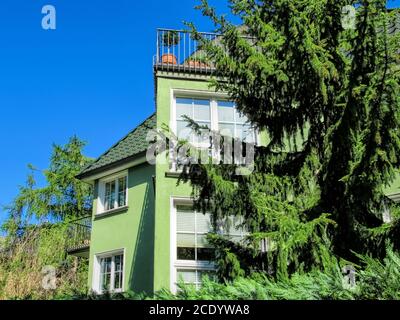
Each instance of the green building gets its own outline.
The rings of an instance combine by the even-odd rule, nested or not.
[[[89,258],[89,288],[95,292],[111,291],[118,292],[130,290],[151,293],[166,287],[175,291],[178,278],[200,286],[202,276],[213,271],[212,250],[205,241],[205,234],[210,231],[211,226],[209,216],[194,211],[191,206],[191,189],[189,185],[178,184],[179,166],[173,156],[165,161],[161,158],[154,164],[149,163],[146,155],[150,143],[146,138],[151,130],[167,125],[180,137],[188,138],[193,143],[200,145],[206,143],[188,131],[183,115],[187,115],[202,125],[206,125],[213,130],[220,130],[251,142],[260,143],[261,138],[246,122],[246,118],[236,112],[234,104],[229,101],[227,95],[210,90],[208,81],[212,67],[203,58],[194,41],[185,32],[178,32],[180,41],[171,44],[165,41],[167,35],[171,35],[168,30],[158,30],[157,53],[154,60],[154,75],[156,112],[81,172],[78,178],[94,186],[93,214],[89,220],[75,222],[81,230],[81,236],[69,250],[70,254]],[[388,191],[391,198],[400,200],[400,178]],[[243,235],[240,230],[233,230],[229,235],[239,238]],[[211,38],[216,36],[212,34],[206,34]]]

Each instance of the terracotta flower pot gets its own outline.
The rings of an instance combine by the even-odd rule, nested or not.
[[[175,56],[176,55],[170,54],[166,54],[162,55],[162,64],[168,64],[175,65],[177,64],[177,60]]]
[[[188,62],[187,60],[187,64],[191,67],[198,68],[205,68],[209,66],[206,63],[198,61],[193,60],[189,60]]]

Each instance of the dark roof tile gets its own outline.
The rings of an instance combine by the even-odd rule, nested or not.
[[[148,143],[146,140],[147,133],[151,130],[156,128],[156,115],[155,113],[148,118],[113,146],[96,160],[83,169],[77,177],[82,178],[90,175],[91,174],[109,166],[133,157],[145,151],[148,147]]]

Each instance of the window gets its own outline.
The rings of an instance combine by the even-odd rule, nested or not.
[[[200,287],[204,276],[211,278],[215,277],[215,268],[214,264],[215,254],[215,249],[207,242],[206,235],[213,231],[210,214],[205,214],[195,211],[191,203],[182,203],[174,205],[173,224],[173,235],[172,245],[173,261],[172,290],[176,290],[176,285],[180,280],[187,284],[192,284],[198,288]],[[232,241],[238,241],[242,240],[245,234],[239,226],[239,220],[232,217],[227,219],[219,226],[217,231],[229,236]]]
[[[244,221],[242,217],[237,217],[231,216],[222,221],[221,220],[218,224],[218,228],[217,232],[226,236],[233,242],[239,242],[243,240],[246,235],[248,235],[247,231],[243,229],[242,225]]]
[[[229,101],[217,101],[218,115],[218,129],[223,136],[229,136],[240,139],[245,142],[250,143],[255,143],[255,132],[248,123],[247,117],[240,115],[236,108],[234,103]]]
[[[177,250],[177,260],[202,261],[212,261],[214,258],[214,251],[207,243],[206,238],[206,234],[212,231],[209,214],[204,215],[204,214],[198,212],[194,212],[192,206],[188,205],[178,205],[176,212]]]
[[[108,255],[102,255],[97,257],[97,270],[95,274],[95,283],[94,287],[95,291],[99,293],[110,292],[123,292],[123,285],[124,255],[121,251],[117,253]]]
[[[121,174],[123,175],[116,176],[106,180],[100,181],[99,186],[99,204],[98,213],[101,213],[128,206],[127,205],[127,182],[128,178],[127,174]]]
[[[215,272],[212,270],[190,269],[177,269],[177,275],[178,281],[182,282],[186,284],[191,284],[195,286],[196,288],[200,288],[203,280],[206,275],[209,279],[214,279],[215,277]]]
[[[385,203],[383,205],[382,219],[384,223],[391,223],[392,221],[392,216],[390,210],[390,208],[387,202],[385,200]]]
[[[224,100],[208,99],[182,98],[176,97],[175,104],[176,134],[179,140],[185,140],[197,147],[204,148],[209,148],[211,153],[211,145],[210,130],[215,131],[219,131],[221,135],[240,139],[245,142],[250,143],[256,143],[256,135],[255,131],[248,122],[248,119],[237,111],[235,104],[233,102]],[[189,123],[185,118],[186,116],[196,122],[201,128],[201,134],[195,133],[192,129],[187,127]],[[175,170],[180,167],[180,160],[178,156],[173,162],[171,167]]]
[[[205,145],[207,146],[209,143],[209,130],[205,129],[202,130],[202,136],[196,135],[192,129],[188,128],[188,122],[185,118],[185,116],[195,121],[200,127],[211,129],[211,107],[210,100],[176,98],[176,105],[177,133],[178,139],[186,140],[191,143],[198,146]]]

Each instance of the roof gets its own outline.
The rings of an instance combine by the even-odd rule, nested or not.
[[[149,130],[156,129],[156,114],[154,113],[148,118],[129,133],[96,160],[84,168],[76,178],[80,179],[84,178],[107,169],[113,166],[123,163],[132,159],[146,151],[149,143],[146,140],[147,134]]]

